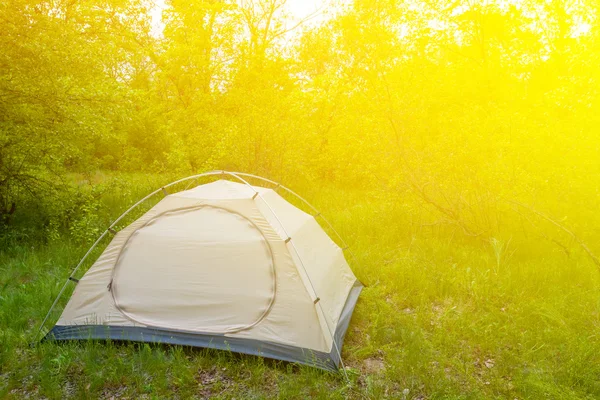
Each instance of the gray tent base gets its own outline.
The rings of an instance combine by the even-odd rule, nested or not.
[[[340,359],[334,345],[330,353],[320,352],[288,345],[249,339],[238,338],[215,334],[203,334],[170,330],[159,328],[130,326],[82,325],[64,326],[56,325],[50,331],[41,341],[54,340],[58,341],[79,340],[109,340],[160,343],[196,347],[226,350],[234,352],[259,356],[307,365],[329,371],[337,372]],[[334,340],[340,350],[355,306],[363,285],[357,281],[349,294],[335,331]]]

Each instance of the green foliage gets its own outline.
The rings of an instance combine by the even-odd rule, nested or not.
[[[119,137],[121,127],[127,124],[127,114],[131,112],[130,88],[123,82],[125,70],[123,63],[134,53],[125,49],[132,40],[124,37],[128,32],[124,31],[118,15],[124,18],[141,12],[140,7],[125,3],[103,2],[55,3],[38,1],[34,2],[11,0],[0,5],[0,17],[3,33],[0,37],[0,161],[0,218],[5,225],[16,209],[26,206],[25,202],[42,197],[59,200],[66,188],[65,175],[68,171],[92,171],[110,159],[111,154],[97,154],[112,149],[110,144]],[[130,18],[127,29],[134,30],[139,23]]]
[[[488,242],[493,238],[518,236],[511,221],[520,219],[523,229],[569,251],[572,240],[546,231],[535,210],[568,227],[581,243],[591,242],[596,219],[598,163],[598,60],[600,38],[596,25],[597,4],[525,1],[507,7],[503,2],[476,2],[468,4],[356,1],[350,7],[336,8],[320,23],[295,32],[283,0],[168,2],[163,12],[164,29],[160,35],[151,32],[147,3],[134,0],[112,2],[54,3],[11,0],[0,7],[5,33],[0,39],[0,185],[0,223],[12,231],[28,224],[33,214],[45,230],[68,229],[94,231],[93,203],[87,207],[88,219],[66,218],[75,226],[53,222],[71,207],[68,199],[79,194],[68,174],[93,174],[98,170],[175,174],[182,175],[213,169],[245,170],[290,182],[339,182],[358,187],[366,185],[383,187],[401,203],[408,195],[422,202],[420,225],[442,225]],[[509,201],[528,205],[533,212]]]

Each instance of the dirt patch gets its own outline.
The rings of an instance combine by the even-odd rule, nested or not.
[[[198,383],[199,393],[202,398],[209,398],[222,393],[228,389],[232,384],[232,380],[224,373],[226,369],[213,367],[213,368],[206,370],[199,370],[196,375],[196,379]]]
[[[385,364],[382,359],[372,358],[368,358],[363,361],[363,370],[367,373],[372,374],[376,374],[381,372],[385,370]]]

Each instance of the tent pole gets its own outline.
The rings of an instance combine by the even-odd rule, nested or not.
[[[48,311],[39,328],[33,340],[32,344],[35,344],[43,328],[51,313],[66,289],[68,283],[72,281],[73,276],[88,256],[98,244],[106,235],[109,232],[107,228],[88,250],[86,253],[71,273],[65,282],[62,287]]]

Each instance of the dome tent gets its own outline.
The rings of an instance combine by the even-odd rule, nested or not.
[[[310,365],[329,370],[336,370],[341,362],[341,349],[345,333],[362,286],[349,268],[342,250],[323,230],[315,218],[320,214],[311,215],[292,205],[277,193],[278,188],[295,193],[280,185],[273,189],[250,185],[243,177],[254,177],[270,183],[274,182],[248,174],[215,171],[183,179],[162,188],[165,197],[136,221],[118,232],[113,229],[123,216],[116,220],[87,253],[66,282],[42,324],[42,328],[70,281],[77,284],[57,323],[44,338],[56,340],[105,339],[164,343],[221,349]],[[74,275],[95,246],[109,233],[115,237],[80,280]],[[237,182],[223,179],[169,195],[166,189],[180,182],[220,174]],[[133,206],[125,214],[161,190],[161,188]]]

